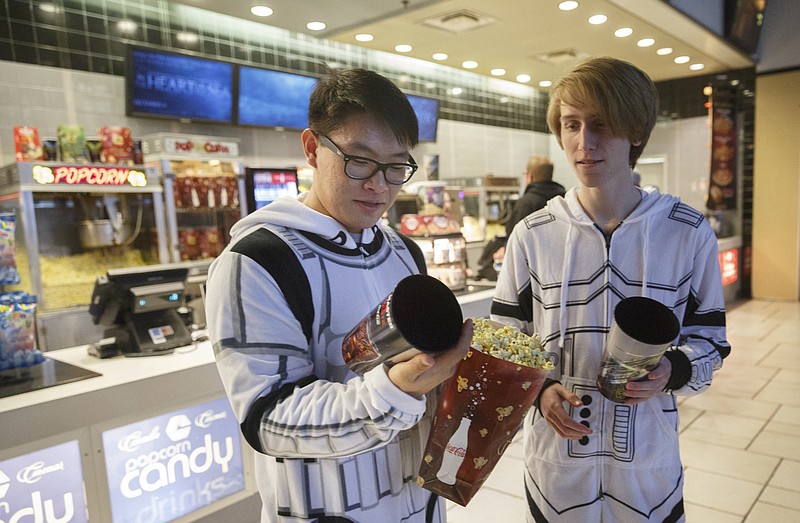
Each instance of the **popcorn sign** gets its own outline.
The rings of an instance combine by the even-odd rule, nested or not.
[[[106,431],[102,435],[113,520],[140,523],[153,523],[170,521],[244,489],[244,477],[238,424],[226,399],[222,399]]]
[[[77,523],[88,521],[79,444],[77,440],[64,443],[0,462],[0,523],[46,522]]]

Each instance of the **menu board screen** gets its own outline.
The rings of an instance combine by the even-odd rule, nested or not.
[[[436,99],[411,95],[406,95],[414,110],[418,120],[419,126],[419,140],[422,142],[436,142],[437,134],[439,103]]]
[[[127,114],[138,116],[154,116],[225,123],[233,123],[234,64],[175,53],[137,48],[132,47],[128,61],[126,94],[127,102]]]
[[[251,212],[260,208],[285,195],[297,196],[299,193],[298,188],[297,173],[296,169],[268,169],[246,168],[245,177],[245,184],[248,208]]]
[[[113,521],[145,521],[153,523],[168,522],[244,489],[244,476],[238,423],[225,397],[214,401],[144,420],[103,432],[102,438]]]
[[[77,439],[0,462],[0,522],[40,522],[44,521],[73,522],[88,522],[80,449]]]
[[[252,67],[239,66],[238,123],[250,125],[302,129],[308,128],[308,108],[310,96],[318,80],[312,77]]]

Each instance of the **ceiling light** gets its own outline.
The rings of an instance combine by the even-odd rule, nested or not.
[[[558,8],[563,11],[570,11],[575,9],[579,7],[579,3],[576,1],[564,1],[560,3],[559,2]]]
[[[552,85],[552,81],[547,80],[543,80],[538,83],[539,86],[544,88],[553,86]]]
[[[506,70],[502,68],[493,68],[495,69],[491,69],[490,74],[493,76],[502,76],[506,74]]]
[[[675,64],[682,64],[686,63],[690,61],[690,57],[685,55],[683,56],[679,56],[674,59]]]
[[[45,2],[38,5],[39,9],[44,12],[52,14],[60,12],[60,9],[54,4],[49,2]]]
[[[591,16],[588,20],[588,22],[593,25],[598,25],[602,24],[606,22],[608,18],[606,15],[600,14],[599,14]]]
[[[697,71],[701,70],[705,68],[705,65],[701,63],[697,63],[695,64],[691,64],[689,67],[689,69],[693,71]]]
[[[462,94],[463,90],[459,87],[455,87],[449,90],[450,95],[451,94],[454,95],[458,95]]]
[[[713,90],[712,86],[708,86],[708,85],[703,88],[703,94],[706,96],[711,96],[713,92]]]
[[[137,28],[136,23],[130,20],[125,19],[119,20],[116,24],[117,29],[122,33],[130,34],[135,32]]]
[[[413,49],[411,45],[407,44],[399,44],[395,46],[395,51],[402,53],[406,53],[411,51]]]
[[[251,6],[250,11],[253,15],[261,17],[267,17],[273,15],[273,10],[269,7],[262,5],[256,5],[252,7]]]
[[[516,76],[516,81],[521,83],[525,83],[530,82],[531,78],[531,76],[527,74],[520,74]]]
[[[433,60],[441,61],[445,60],[449,57],[446,53],[438,52],[432,55]]]
[[[674,50],[670,47],[663,47],[665,48],[661,48],[656,51],[657,54],[663,56],[671,54]]]
[[[369,42],[373,40],[374,38],[375,37],[371,34],[365,33],[355,34],[355,40],[356,40],[360,42]]]
[[[323,30],[327,27],[325,23],[323,22],[314,21],[312,22],[308,22],[306,25],[307,29],[308,29],[312,31],[319,31]]]
[[[507,96],[501,96],[498,101],[502,104],[508,103],[510,102],[510,98]]]
[[[641,39],[637,42],[637,46],[644,48],[645,47],[649,47],[655,44],[655,40],[652,38],[643,38],[645,39]]]
[[[198,42],[198,37],[196,34],[188,32],[179,32],[175,35],[178,41],[188,44],[192,44]]]
[[[462,62],[462,66],[466,69],[473,69],[478,67],[478,63],[477,62],[472,60],[470,60]]]
[[[614,33],[615,36],[621,38],[627,37],[633,34],[633,28],[624,27],[616,30]]]

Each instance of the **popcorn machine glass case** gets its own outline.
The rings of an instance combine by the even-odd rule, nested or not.
[[[169,261],[176,262],[216,258],[230,240],[229,231],[233,224],[248,213],[244,193],[243,169],[237,139],[163,133],[143,137],[143,152],[146,165],[153,168],[158,172],[163,184],[168,239]]]
[[[100,339],[87,311],[96,278],[111,269],[165,263],[167,259],[165,232],[162,192],[155,173],[141,165],[69,164],[61,162],[17,162],[0,168],[0,211],[15,213],[14,259],[20,278],[20,285],[8,286],[3,290],[21,290],[37,296],[36,325],[39,349],[50,350],[89,343]]]

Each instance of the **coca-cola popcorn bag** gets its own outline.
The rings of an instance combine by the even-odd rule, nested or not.
[[[463,506],[467,504],[484,483],[518,430],[538,394],[549,371],[553,368],[555,355],[543,350],[538,336],[529,337],[517,329],[481,319],[476,319],[472,347],[465,358],[459,363],[453,376],[444,383],[435,414],[431,431],[419,470],[418,483],[425,488]]]

